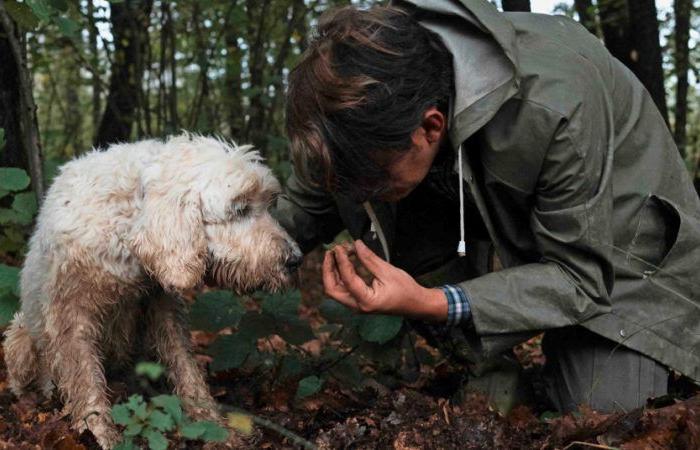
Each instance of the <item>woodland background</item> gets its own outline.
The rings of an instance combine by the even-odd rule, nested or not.
[[[351,3],[365,7],[378,2],[367,0],[140,0],[0,0],[0,331],[18,307],[17,278],[37,207],[59,164],[92,148],[118,141],[165,136],[183,129],[255,144],[282,181],[291,172],[283,126],[285,78],[302,53],[320,15],[328,8]],[[245,432],[253,422],[265,430],[257,443],[261,448],[298,445],[327,447],[462,448],[526,448],[555,447],[586,439],[602,445],[638,440],[643,449],[648,436],[700,449],[699,401],[680,412],[630,417],[622,431],[613,419],[589,412],[552,420],[545,404],[536,403],[507,417],[498,416],[484,401],[469,397],[454,401],[454,394],[464,380],[462,372],[424,343],[399,317],[357,316],[323,297],[318,283],[318,252],[305,261],[300,292],[239,298],[226,291],[209,291],[192,300],[193,343],[218,401],[248,410],[232,424]],[[671,9],[660,9],[654,0],[577,0],[558,3],[553,12],[577,19],[644,82],[666,120],[696,186],[700,187],[700,62],[698,0],[673,0]],[[156,450],[171,442],[191,449],[191,439],[215,438],[217,430],[191,429],[172,418],[177,416],[176,399],[157,400],[148,394],[166,391],[157,365],[140,365],[138,383],[112,386],[126,442],[143,443]],[[91,437],[71,435],[56,403],[36,403],[11,397],[0,365],[0,448],[94,448]],[[535,340],[516,350],[522,365],[535,373],[543,361]],[[529,11],[530,0],[504,0],[493,2],[506,11]]]

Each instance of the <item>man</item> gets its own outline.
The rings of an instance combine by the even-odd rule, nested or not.
[[[602,411],[640,407],[650,397],[666,394],[670,367],[695,380],[700,380],[700,281],[700,204],[665,123],[641,83],[584,28],[565,17],[519,13],[501,14],[485,0],[411,0],[394,2],[395,8],[341,9],[326,14],[319,23],[317,36],[290,77],[287,125],[296,170],[277,206],[277,216],[306,252],[346,227],[355,240],[354,252],[376,279],[369,286],[356,275],[345,246],[326,253],[322,269],[326,294],[358,312],[396,314],[452,327],[452,333],[471,345],[461,355],[471,363],[506,351],[518,343],[545,330],[546,373],[553,404],[566,412],[585,402]],[[494,253],[505,268],[491,272]]]

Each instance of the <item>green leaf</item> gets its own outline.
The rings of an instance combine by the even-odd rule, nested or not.
[[[54,9],[59,11],[61,12],[65,12],[67,11],[69,6],[67,1],[65,0],[48,0],[49,5]]]
[[[143,428],[143,424],[137,422],[133,422],[128,424],[123,432],[124,436],[128,436],[131,437],[139,435],[142,432]]]
[[[164,367],[157,363],[153,362],[140,362],[135,366],[135,371],[136,375],[148,377],[150,380],[155,381],[160,378],[164,371]]]
[[[144,401],[142,395],[135,394],[130,396],[126,404],[127,407],[133,412],[135,416],[144,421],[148,416],[148,412]]]
[[[238,334],[228,335],[220,337],[209,347],[209,353],[213,356],[213,361],[211,365],[211,370],[217,372],[240,367],[245,361],[251,352],[257,350],[255,341],[251,341],[248,337]]]
[[[23,0],[32,10],[35,16],[44,21],[48,21],[51,15],[51,11],[48,5],[45,0]]]
[[[27,30],[32,30],[39,24],[39,20],[30,7],[25,3],[20,3],[15,0],[9,0],[5,2],[5,7],[8,13],[12,18],[18,24],[23,28]]]
[[[137,447],[135,446],[131,437],[127,437],[112,450],[137,450]]]
[[[150,450],[167,450],[168,446],[168,442],[164,435],[160,432],[150,428],[149,428],[144,431],[143,435],[147,439],[148,445]]]
[[[403,320],[400,316],[377,315],[362,316],[359,328],[360,336],[366,341],[383,344],[394,338],[399,332],[402,326]]]
[[[201,435],[201,439],[207,442],[224,442],[228,437],[228,431],[224,428],[216,423],[209,421],[200,421],[201,426],[203,426],[204,430],[203,434]]]
[[[172,417],[174,421],[178,424],[182,422],[183,417],[181,404],[180,400],[177,396],[171,395],[159,395],[150,399],[151,404],[161,408]]]
[[[25,171],[21,169],[12,167],[0,167],[0,189],[11,191],[20,191],[28,187],[31,180]]]
[[[8,292],[4,294],[0,294],[0,328],[4,327],[11,321],[15,314],[19,309],[19,299],[13,294]]]
[[[272,315],[265,313],[261,313],[250,311],[243,316],[238,332],[235,334],[242,339],[246,339],[253,343],[254,343],[259,339],[276,333],[278,325],[276,320]]]
[[[11,209],[4,208],[0,208],[0,224],[15,224],[19,222],[21,218],[17,212]]]
[[[281,361],[281,365],[279,373],[279,377],[282,379],[290,378],[299,375],[303,369],[303,365],[301,359],[296,355],[285,355]]]
[[[4,264],[0,264],[0,294],[11,293],[16,294],[14,295],[19,296],[19,288],[20,268],[6,265]]]
[[[180,429],[180,433],[184,438],[189,439],[197,439],[204,434],[205,428],[202,422],[194,422],[185,425]]]
[[[1,150],[3,146],[4,148],[5,142],[5,132],[4,128],[0,128],[0,148]]]
[[[346,323],[353,318],[357,316],[354,312],[347,307],[334,300],[326,297],[319,306],[319,311],[324,318],[331,322],[340,323]]]
[[[239,299],[234,297],[232,293],[228,291],[210,291],[198,296],[189,313],[192,329],[211,331],[218,331],[226,327],[237,327],[241,319],[246,311]]]
[[[125,404],[117,404],[113,406],[111,411],[114,422],[119,425],[128,425],[134,422],[130,408]]]
[[[299,290],[295,290],[284,293],[272,294],[265,295],[262,304],[262,308],[263,312],[267,313],[278,319],[285,319],[289,317],[298,317],[298,311],[301,300],[301,294]]]
[[[169,431],[173,429],[175,424],[172,417],[168,414],[164,413],[157,409],[151,411],[148,420],[149,424],[154,428],[161,431]]]
[[[16,212],[17,216],[16,224],[24,225],[30,225],[37,210],[36,195],[32,192],[24,192],[22,193],[15,194],[12,205],[12,209]]]
[[[285,320],[280,321],[278,329],[276,333],[286,341],[295,345],[301,345],[316,338],[308,322],[305,321],[298,317],[290,317]]]
[[[60,32],[65,36],[69,38],[73,38],[78,37],[78,33],[79,27],[78,23],[70,19],[63,17],[56,18],[56,23]]]
[[[318,392],[321,388],[323,384],[323,380],[316,376],[312,375],[304,378],[300,380],[297,388],[296,397],[299,399],[301,399],[314,394]]]

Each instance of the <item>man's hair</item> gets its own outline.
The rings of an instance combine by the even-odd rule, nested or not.
[[[378,194],[386,187],[388,175],[378,160],[379,155],[408,150],[411,146],[411,135],[421,124],[424,112],[431,107],[436,107],[446,114],[452,90],[452,66],[451,55],[438,36],[423,27],[405,11],[391,7],[377,7],[367,10],[346,7],[328,11],[321,17],[316,34],[298,65],[290,72],[286,116],[286,129],[290,140],[292,160],[299,175],[313,184],[363,200]]]

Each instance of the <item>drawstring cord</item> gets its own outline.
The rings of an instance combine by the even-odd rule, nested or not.
[[[458,149],[458,167],[459,189],[460,217],[460,240],[458,244],[457,252],[460,257],[466,256],[465,227],[465,213],[464,202],[463,179],[463,146],[461,143]]]

